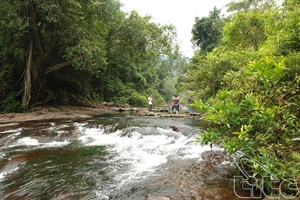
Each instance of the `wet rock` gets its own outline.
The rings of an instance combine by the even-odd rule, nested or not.
[[[166,104],[163,106],[163,109],[170,109],[171,106],[170,106]]]
[[[202,113],[190,113],[190,116],[202,116]]]
[[[0,124],[0,131],[2,131],[10,129],[15,128],[21,125],[19,124],[21,123],[6,123],[4,124]]]
[[[140,116],[144,116],[149,112],[147,108],[141,108],[139,109],[137,114]]]
[[[39,121],[43,121],[55,119],[83,119],[92,118],[93,116],[97,116],[103,114],[110,113],[116,113],[126,111],[131,111],[135,112],[138,116],[148,116],[148,108],[139,107],[137,108],[126,108],[121,105],[113,103],[105,103],[96,105],[92,105],[87,107],[85,106],[80,106],[58,105],[49,105],[37,106],[28,112],[20,113],[7,113],[0,115],[0,125],[7,127],[4,123],[15,123],[22,122]],[[164,106],[163,108],[153,109],[153,113],[155,113],[150,116],[173,117],[177,118],[184,117],[188,117],[184,113],[176,115],[172,113],[168,114],[170,110],[168,106]],[[194,118],[197,114],[195,112],[194,116],[189,116]],[[3,130],[0,126],[0,131]]]
[[[169,112],[169,109],[160,109],[159,112]]]
[[[185,117],[188,115],[180,114],[166,114],[162,115],[159,116],[163,117],[169,117],[180,118]]]
[[[110,113],[114,113],[114,109],[110,107],[104,105],[100,105],[96,107],[90,107],[72,106],[62,105],[64,106],[52,105],[46,105],[42,106],[38,106],[34,107],[34,109],[28,112],[20,113],[7,113],[2,116],[4,117],[0,117],[0,124],[8,123],[12,123],[12,122],[16,123],[21,122],[36,121],[40,121],[54,119],[82,119],[91,118],[92,116],[96,116],[101,114]]]
[[[162,191],[158,194],[151,194],[178,200],[192,199],[199,200],[217,200],[237,200],[239,199],[235,194],[232,184],[229,180],[230,178],[234,177],[236,171],[228,164],[216,164],[212,162],[207,160],[198,162],[194,160],[188,161],[182,161],[184,162],[177,161],[172,164],[169,168],[162,171],[159,176],[150,179],[151,185],[155,184],[159,185],[163,184],[163,186],[167,189]],[[218,155],[223,155],[220,151]]]
[[[139,108],[131,108],[131,111],[134,112],[139,112]]]
[[[219,164],[225,161],[229,161],[233,160],[224,152],[219,150],[215,151],[217,150],[212,150],[210,151],[206,151],[201,154],[202,159],[205,161],[211,162],[215,164]]]
[[[155,116],[157,115],[153,112],[149,112],[144,115],[146,116]]]
[[[172,199],[168,197],[158,196],[146,195],[148,196],[145,196],[144,200],[170,200]]]
[[[25,163],[21,163],[17,165],[19,171],[20,170],[21,170],[25,168],[26,166],[26,164]]]
[[[127,111],[127,112],[132,110],[129,108],[119,108],[118,110],[119,112],[123,112]]]
[[[174,126],[170,126],[170,128],[174,131],[179,131],[179,128]]]

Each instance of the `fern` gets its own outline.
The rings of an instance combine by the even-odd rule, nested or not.
[[[300,161],[300,153],[296,152],[293,152],[292,155],[292,157],[298,161]]]

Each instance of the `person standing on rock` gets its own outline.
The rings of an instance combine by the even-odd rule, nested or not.
[[[173,99],[172,109],[171,109],[173,113],[174,108],[176,110],[176,114],[178,114],[179,110],[179,100],[180,100],[179,96],[175,95],[174,94]]]
[[[190,115],[194,115],[194,113],[192,105],[191,105],[193,102],[194,101],[192,97],[191,97],[189,98],[188,99],[188,104],[189,102],[188,108]]]
[[[152,110],[153,99],[151,93],[148,98],[148,109],[150,113]]]

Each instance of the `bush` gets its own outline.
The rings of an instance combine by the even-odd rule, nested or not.
[[[15,91],[14,93],[10,93],[6,98],[1,101],[0,102],[0,111],[4,113],[9,112],[22,112],[24,110],[22,105],[21,102],[16,99],[17,94]]]
[[[256,162],[248,162],[249,175],[259,179],[267,175],[267,171],[271,172],[282,180],[294,179],[296,176],[299,183],[300,171],[297,156],[300,151],[299,143],[300,137],[299,109],[300,102],[299,98],[300,94],[300,76],[296,76],[292,81],[286,78],[285,67],[283,62],[276,63],[273,59],[267,58],[258,62],[249,65],[236,72],[229,73],[225,79],[230,83],[232,89],[219,91],[215,97],[210,99],[206,104],[199,101],[196,104],[198,108],[205,112],[204,119],[215,125],[204,132],[198,140],[203,144],[216,143],[220,144],[229,152],[233,154],[238,152],[242,152],[252,158]],[[257,163],[263,163],[265,171],[255,165]],[[271,191],[271,182],[267,182],[265,187]]]
[[[144,96],[137,92],[133,92],[133,94],[132,92],[128,100],[128,101],[131,106],[143,107],[147,106],[147,97]]]

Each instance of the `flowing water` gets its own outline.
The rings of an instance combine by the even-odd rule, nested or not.
[[[24,123],[20,128],[0,132],[0,199],[60,199],[139,200],[148,195],[168,196],[177,199],[197,199],[197,196],[203,195],[207,197],[216,195],[227,196],[219,199],[234,199],[232,191],[225,176],[228,170],[221,164],[217,166],[207,162],[202,162],[201,153],[212,149],[208,146],[202,146],[194,141],[201,132],[201,123],[197,120],[182,118],[142,117],[129,114],[120,114],[116,115],[105,115],[86,120],[73,121],[69,120]],[[170,126],[176,126],[180,130],[174,131]],[[215,191],[212,195],[207,192],[211,188]]]

